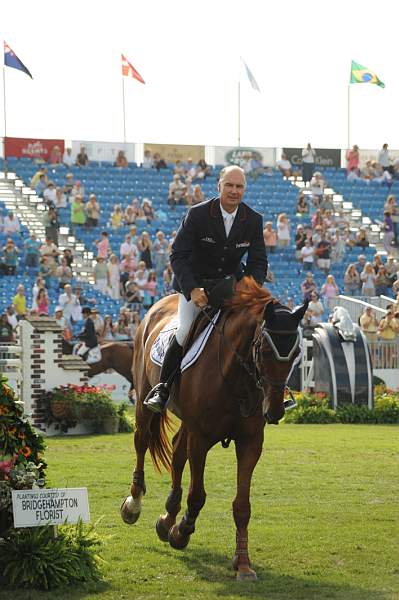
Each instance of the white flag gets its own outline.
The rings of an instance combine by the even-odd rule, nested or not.
[[[259,92],[261,92],[261,91],[257,83],[257,82],[248,66],[244,60],[244,59],[241,58],[242,61],[244,65],[249,82],[250,82],[253,89]]]

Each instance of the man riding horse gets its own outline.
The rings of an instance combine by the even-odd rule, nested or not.
[[[183,346],[193,322],[201,310],[210,303],[211,289],[224,288],[223,295],[232,295],[234,279],[239,280],[245,275],[252,276],[261,286],[265,281],[268,265],[263,235],[263,217],[242,201],[246,186],[244,170],[237,166],[228,166],[221,171],[218,189],[220,196],[192,207],[188,212],[179,229],[172,247],[171,264],[174,275],[173,287],[179,293],[178,306],[179,325],[165,355],[160,374],[160,383],[151,390],[144,402],[145,406],[153,412],[163,414],[168,400],[172,382],[182,360]],[[241,264],[241,258],[248,252],[246,266]],[[227,285],[220,285],[224,280]]]
[[[93,322],[91,318],[91,311],[90,307],[85,306],[82,310],[82,315],[85,322],[84,326],[82,330],[77,336],[80,341],[74,348],[74,353],[81,357],[84,361],[90,362],[90,353],[96,348],[99,352],[98,345],[98,341]]]

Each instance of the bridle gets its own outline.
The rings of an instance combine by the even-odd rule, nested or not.
[[[265,369],[262,368],[263,364],[262,346],[265,339],[275,358],[278,362],[290,362],[295,355],[299,353],[300,335],[298,330],[277,330],[267,327],[264,320],[260,327],[257,335],[252,344],[252,357],[258,381],[261,384],[256,386],[262,388],[263,381],[271,387],[280,391],[284,391],[286,387],[286,380],[282,381],[278,381],[270,377]],[[292,347],[289,351],[287,355],[281,355],[272,337],[273,334],[279,336],[295,336],[295,341]]]
[[[264,383],[277,390],[283,391],[287,388],[286,381],[277,381],[270,377],[262,367],[263,359],[261,350],[264,338],[266,340],[273,353],[276,360],[280,362],[287,362],[291,361],[294,355],[298,350],[300,342],[300,335],[298,330],[274,330],[266,326],[266,322],[264,319],[258,328],[258,332],[251,344],[250,353],[251,359],[250,363],[234,349],[228,341],[226,341],[224,333],[224,328],[227,318],[227,314],[221,328],[219,327],[205,309],[201,309],[202,312],[213,325],[214,329],[220,334],[220,344],[225,344],[233,354],[240,365],[247,373],[253,381],[258,389],[263,390]],[[272,338],[272,334],[283,336],[296,336],[294,344],[286,356],[281,355]],[[276,309],[276,312],[290,312],[284,309]],[[220,352],[219,355],[219,369],[222,375],[220,360]]]

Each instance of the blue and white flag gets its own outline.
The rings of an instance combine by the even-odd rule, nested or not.
[[[30,72],[27,68],[22,62],[15,54],[4,40],[4,65],[13,68],[20,70],[27,74],[29,77],[33,78]]]
[[[247,76],[251,85],[253,89],[259,92],[261,92],[261,91],[256,80],[255,79],[251,71],[246,63],[242,57],[241,59],[245,68]]]

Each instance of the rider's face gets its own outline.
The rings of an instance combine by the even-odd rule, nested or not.
[[[218,187],[220,194],[220,202],[223,208],[228,212],[234,212],[241,201],[245,190],[245,176],[241,169],[235,169],[226,173],[220,182]]]

